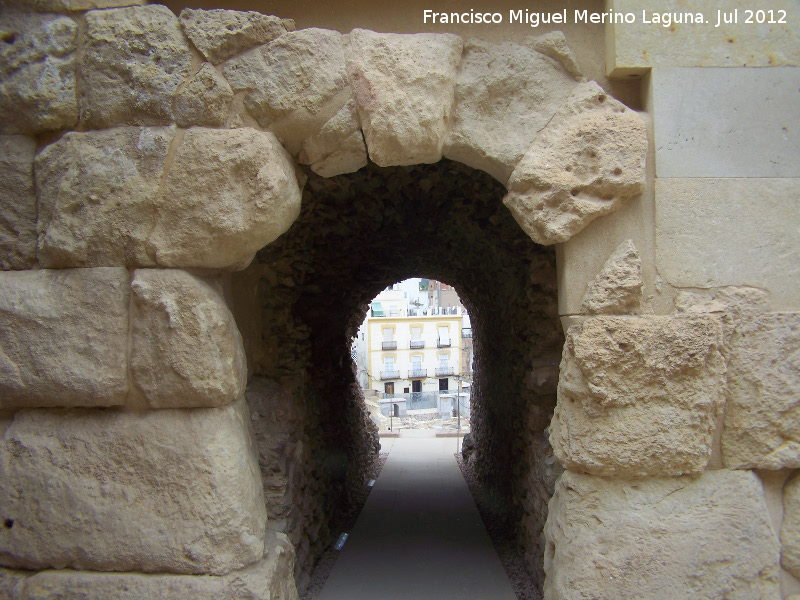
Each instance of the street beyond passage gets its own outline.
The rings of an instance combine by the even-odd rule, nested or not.
[[[389,450],[389,456],[339,557],[320,595],[318,600],[515,600],[515,595],[482,521],[455,459],[458,438],[435,438],[432,430],[401,430],[400,438],[382,438],[382,451]]]

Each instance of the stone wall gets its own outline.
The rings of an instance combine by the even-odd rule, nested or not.
[[[562,34],[554,32],[515,42],[466,39],[451,33],[398,34],[306,28],[255,12],[171,10],[133,0],[10,0],[0,10],[0,537],[0,593],[17,600],[52,597],[293,598],[304,589],[315,560],[338,533],[337,518],[363,480],[377,441],[353,374],[349,345],[373,295],[395,280],[420,275],[454,284],[473,319],[476,364],[472,399],[476,470],[514,507],[531,570],[542,576],[545,598],[723,597],[782,598],[800,592],[797,399],[800,388],[797,206],[797,30],[793,22],[769,38],[776,68],[746,69],[759,36],[730,37],[737,51],[722,55],[669,50],[668,33],[606,27],[608,72],[614,76],[643,75],[641,114],[614,99],[606,90],[631,87],[588,80]]]

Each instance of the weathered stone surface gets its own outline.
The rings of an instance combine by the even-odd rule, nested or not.
[[[664,280],[676,287],[711,288],[726,286],[746,286],[762,288],[770,292],[774,310],[800,310],[800,230],[796,225],[800,207],[800,179],[762,178],[743,178],[656,179],[655,194],[656,207],[655,224],[656,267]]]
[[[666,479],[629,480],[610,479],[567,472],[559,479],[550,507],[546,528],[548,548],[545,558],[545,600],[574,600],[590,598],[601,600],[637,600],[645,598],[689,598],[701,600],[735,599],[779,600],[779,543],[770,523],[763,489],[758,479],[751,471],[709,471],[698,478],[683,477]]]
[[[452,116],[452,124],[444,145],[443,156],[485,171],[505,184],[515,167],[534,139],[569,96],[576,84],[572,76],[556,61],[530,48],[515,43],[493,44],[477,40],[471,40],[466,43],[455,89],[455,104]]]
[[[576,324],[568,330],[561,367],[557,405],[550,429],[550,440],[558,461],[568,469],[600,475],[636,477],[657,475],[666,476],[702,472],[710,459],[714,423],[724,403],[725,365],[719,349],[722,341],[719,318],[707,315],[667,317],[593,317]]]
[[[172,105],[173,93],[190,73],[191,51],[179,27],[177,17],[166,7],[158,5],[92,11],[86,13],[86,35],[81,62],[81,90],[80,109],[82,122],[92,128],[105,128],[123,124],[136,125],[158,125],[171,123],[173,119]]]
[[[247,375],[246,362],[240,334],[220,292],[209,282],[178,269],[140,269],[135,272],[131,286],[132,297],[131,310],[131,366],[132,382],[141,393],[147,406],[153,408],[204,407],[223,406],[236,400],[244,391]]]
[[[0,204],[3,208],[0,212],[0,270],[23,269],[31,268],[36,260],[36,243],[37,239],[36,224],[37,213],[33,177],[33,163],[36,143],[33,138],[21,136],[0,136]]]
[[[574,54],[568,44],[562,31],[552,31],[535,37],[528,38],[525,43],[530,47],[539,52],[557,61],[577,80],[582,82],[586,80]]]
[[[120,600],[139,600],[146,598],[165,600],[294,600],[298,598],[293,576],[294,550],[284,536],[278,534],[267,536],[267,553],[263,559],[250,567],[221,576],[203,575],[188,575],[86,572],[66,570],[41,572],[26,582],[21,600],[50,600],[55,597],[64,600],[94,600],[101,598]]]
[[[243,103],[261,126],[270,128],[286,145],[287,149],[294,154],[298,151],[303,139],[317,132],[323,124],[338,112],[351,96],[345,68],[344,37],[336,31],[312,28],[288,33],[266,45],[258,47],[232,59],[225,64],[224,73],[234,90],[248,90]]]
[[[290,528],[289,520],[297,491],[299,472],[303,457],[302,426],[304,414],[293,401],[292,394],[275,382],[261,378],[253,378],[247,386],[246,399],[249,407],[263,481],[268,514],[273,526],[285,531]]]
[[[138,266],[153,266],[155,262],[152,249],[147,247],[147,239],[157,217],[156,197],[170,143],[175,134],[174,128],[118,128],[100,132],[69,133],[43,150],[36,158],[35,169],[39,203],[39,261],[44,266],[54,268],[121,265]]]
[[[307,138],[303,142],[299,160],[302,164],[309,164],[311,169],[316,173],[324,177],[330,177],[341,174],[354,172],[367,165],[367,152],[360,126],[355,101],[351,99],[343,106],[341,110],[322,127],[319,132]]]
[[[0,598],[7,600],[21,600],[21,595],[22,582],[32,574],[27,571],[12,570],[0,568]]]
[[[96,570],[224,574],[262,559],[266,517],[257,462],[249,431],[247,407],[243,399],[225,408],[153,411],[142,413],[111,410],[41,410],[16,412],[0,443],[0,517],[14,525],[0,532],[0,563],[16,568],[70,568]]]
[[[722,449],[725,465],[730,468],[776,469],[800,467],[800,376],[800,313],[770,313],[744,317],[733,321],[727,340],[728,394],[722,438]]]
[[[450,34],[383,34],[361,29],[351,31],[347,57],[347,70],[356,100],[368,150],[371,160],[380,166],[405,165],[436,162],[442,158],[442,148],[453,106],[456,77],[463,45],[461,38]]]
[[[176,123],[181,127],[200,126],[221,126],[225,124],[230,111],[230,105],[234,95],[233,91],[227,82],[210,63],[204,63],[200,70],[181,88],[175,93],[174,111]]]
[[[286,30],[280,18],[253,11],[241,11],[217,9],[211,10],[195,10],[186,8],[180,14],[180,24],[189,39],[208,61],[216,64],[259,45],[265,44],[282,35]]]
[[[589,285],[581,306],[582,312],[590,314],[633,314],[638,312],[641,307],[643,282],[642,277],[642,267],[638,252],[632,240],[626,240],[617,247],[606,262],[602,269]]]
[[[286,231],[300,212],[301,195],[292,160],[272,134],[251,129],[223,130],[194,128],[187,131],[176,153],[169,172],[164,180],[159,205],[162,209],[148,242],[159,265],[172,267],[245,268],[256,252]]]
[[[617,209],[626,200],[640,193],[644,185],[647,142],[645,125],[639,116],[611,98],[594,82],[577,85],[571,97],[536,138],[512,174],[507,185],[509,192],[503,201],[525,232],[537,243],[550,244],[565,241],[587,226],[590,222]]]
[[[0,134],[35,134],[42,131],[62,129],[75,125],[78,120],[78,106],[76,94],[76,69],[75,52],[77,48],[78,26],[72,19],[64,16],[31,14],[2,11],[0,15],[0,128]]]
[[[800,578],[800,477],[795,476],[784,486],[784,518],[781,528],[781,560],[782,566],[796,577]]]
[[[128,390],[127,358],[129,275],[124,268],[100,268],[98,269],[17,271],[0,273],[0,409],[51,406],[107,406],[123,404]]]

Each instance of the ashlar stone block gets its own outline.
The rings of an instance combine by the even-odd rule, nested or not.
[[[17,412],[0,440],[0,516],[7,525],[0,530],[0,565],[29,569],[65,568],[102,571],[132,571],[222,575],[260,561],[264,555],[266,514],[258,465],[249,429],[247,406],[243,399],[224,408],[137,412],[113,410],[34,410]]]
[[[0,410],[31,407],[60,406],[111,406],[124,404],[128,389],[127,360],[129,272],[122,268],[13,271],[0,273]]]
[[[762,484],[751,471],[709,471],[698,478],[689,477],[630,480],[608,478],[565,472],[558,481],[555,494],[550,503],[545,531],[547,542],[544,567],[547,575],[544,588],[544,600],[639,600],[645,598],[689,598],[700,600],[777,600],[781,598],[779,578],[779,542],[771,525]]]
[[[39,204],[39,261],[43,266],[52,268],[107,266],[155,266],[155,257],[147,242],[158,215],[157,196],[159,183],[163,175],[169,146],[175,134],[174,128],[141,128],[133,127],[94,132],[70,132],[41,151],[34,161]]]
[[[35,139],[25,136],[0,136],[0,204],[3,208],[0,212],[0,270],[27,269],[32,267],[36,260],[36,242],[37,238],[36,225],[37,213],[33,177],[33,163],[36,144]]]
[[[286,32],[283,22],[279,17],[265,15],[255,11],[240,11],[219,9],[207,10],[195,10],[186,8],[180,14],[180,24],[187,36],[206,59],[216,65],[234,56],[259,45],[266,44]]]
[[[453,108],[457,72],[463,47],[462,38],[449,34],[385,34],[355,28],[350,34],[350,44],[347,51],[347,70],[357,104],[370,159],[380,166],[394,166],[436,162],[441,159],[444,141]]]
[[[220,292],[210,283],[179,269],[140,269],[135,272],[131,286],[131,366],[132,382],[149,408],[204,407],[223,406],[236,400],[244,391],[247,375],[246,362],[240,334]]]
[[[465,45],[464,54],[455,89],[455,102],[451,125],[444,146],[444,156],[487,172],[504,184],[534,139],[569,96],[576,84],[575,80],[560,63],[531,48],[513,43],[493,44],[478,40],[468,40]]]
[[[724,403],[725,363],[721,354],[722,332],[719,318],[708,315],[667,317],[621,317],[603,316],[587,318],[569,328],[561,362],[558,401],[550,428],[550,440],[556,457],[567,469],[598,475],[631,477],[676,475],[703,472],[710,458],[715,422]]]
[[[299,213],[301,197],[300,186],[292,160],[272,133],[246,128],[231,130],[192,128],[176,138],[175,129],[145,127],[69,133],[43,150],[36,158],[35,169],[39,201],[39,260],[42,265],[55,268],[123,265],[131,267],[194,267],[218,269],[244,268],[255,253],[287,230]],[[167,154],[174,145],[174,154],[166,174]]]
[[[177,17],[165,6],[153,5],[90,11],[86,15],[86,31],[80,70],[82,79],[80,105],[81,121],[90,128],[106,128],[121,125],[163,125],[173,122],[172,99],[177,87],[189,76],[192,56],[189,46],[179,26]]]
[[[76,93],[76,53],[78,42],[78,24],[69,17],[59,15],[1,11],[0,16],[0,129],[0,134],[34,134],[50,130],[56,130],[74,126],[78,120],[78,103]]]
[[[198,72],[194,74],[188,82],[176,92],[174,106],[175,119],[178,126],[182,127],[201,126],[221,126],[225,124],[229,115],[231,102],[234,96],[232,89],[222,75],[209,63],[204,63]]]
[[[200,267],[230,269],[241,269],[248,265],[256,252],[287,231],[300,212],[301,191],[293,160],[273,134],[248,128],[229,130],[193,128],[186,132],[164,180],[158,200],[160,212],[147,243],[159,265],[170,267]]]
[[[642,192],[644,188],[646,150],[648,145],[645,126],[640,116],[609,97],[594,81],[577,85],[568,99],[534,140],[512,173],[507,184],[509,192],[503,201],[521,227],[535,242],[547,245],[565,241],[583,229],[593,220],[616,210],[628,199]]]
[[[139,600],[143,599],[178,600],[298,600],[293,574],[294,550],[283,534],[268,535],[267,545],[268,551],[262,560],[251,566],[222,576],[125,573],[107,573],[65,570],[40,572],[26,582],[19,600],[94,600],[100,598],[119,600]]]
[[[800,467],[800,356],[800,313],[768,313],[745,316],[734,320],[727,341],[726,354],[728,369],[728,394],[722,438],[722,452],[725,465],[729,468],[782,469]]]
[[[345,67],[344,36],[336,31],[312,28],[285,34],[269,43],[252,49],[226,62],[223,73],[235,91],[246,90],[244,104],[262,127],[268,127],[281,139],[292,154],[297,153],[304,138],[317,132],[352,97]]]
[[[781,541],[781,562],[783,567],[796,577],[800,578],[800,477],[795,476],[785,484],[783,497],[784,517],[780,533]]]

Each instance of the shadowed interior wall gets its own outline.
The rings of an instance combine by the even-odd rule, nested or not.
[[[329,543],[336,514],[349,499],[347,490],[359,485],[376,438],[355,379],[350,352],[351,341],[365,315],[368,302],[387,285],[411,276],[434,278],[455,285],[472,318],[475,343],[472,432],[479,448],[475,458],[480,474],[514,504],[519,517],[524,511],[526,459],[530,438],[547,427],[554,406],[558,359],[563,338],[557,313],[555,257],[552,247],[539,246],[526,237],[502,203],[503,187],[487,174],[444,159],[438,164],[388,168],[371,165],[355,174],[324,179],[310,173],[305,188],[301,215],[289,231],[260,253],[248,270],[234,276],[234,304],[250,362],[250,373],[276,380],[293,391],[305,406],[305,463],[324,525],[317,539],[311,539],[310,561]],[[532,369],[551,368],[550,386],[525,385]],[[298,550],[298,571],[306,557]],[[308,522],[305,527],[319,528],[319,523]]]

